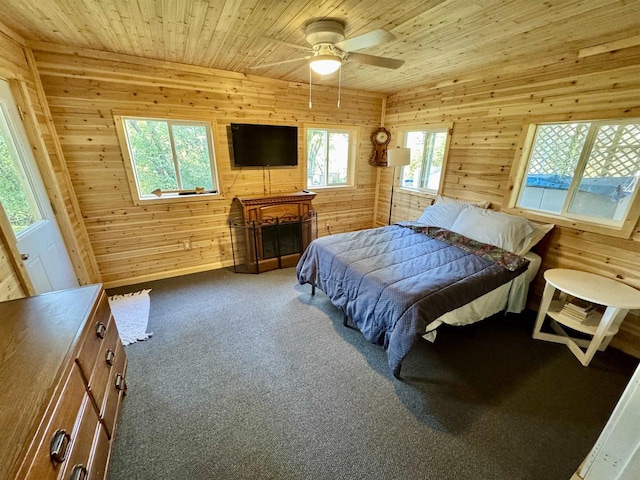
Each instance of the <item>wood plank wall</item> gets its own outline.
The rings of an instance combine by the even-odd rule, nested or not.
[[[306,122],[358,126],[359,140],[355,187],[319,192],[313,204],[318,213],[320,234],[325,234],[325,221],[331,221],[332,232],[369,228],[372,224],[377,170],[367,163],[371,150],[370,135],[379,125],[384,95],[343,90],[340,110],[336,107],[337,89],[313,86],[313,109],[308,108],[309,92],[307,85],[135,57],[42,44],[33,44],[34,55],[91,243],[105,285],[109,287],[233,265],[227,220],[240,214],[233,201],[234,196],[256,196],[300,191],[305,188],[303,130],[299,130],[299,167],[266,170],[252,168],[232,169],[227,128],[231,122],[296,125],[302,127]],[[223,198],[135,206],[128,187],[113,117],[114,112],[121,114],[185,118],[212,121],[219,178]],[[190,240],[192,250],[184,250],[183,240]]]
[[[10,300],[26,296],[26,289],[23,285],[18,271],[14,263],[10,246],[10,239],[5,238],[4,231],[0,231],[0,301]],[[4,216],[3,210],[0,215]]]
[[[4,244],[0,246],[0,301],[15,299],[24,297],[25,293],[20,283],[20,280],[17,275],[10,260],[8,250]]]
[[[469,200],[490,200],[496,209],[507,203],[506,188],[518,140],[522,132],[522,126],[526,118],[544,116],[551,120],[568,120],[575,117],[611,118],[640,117],[640,48],[635,47],[587,57],[568,59],[555,64],[506,76],[495,76],[488,73],[485,79],[453,81],[443,85],[432,85],[397,93],[387,98],[386,124],[394,134],[400,126],[407,125],[454,122],[443,194]],[[636,227],[633,239],[625,240],[568,228],[556,227],[541,270],[559,267],[580,269],[619,279],[640,290],[640,228]],[[425,195],[408,193],[396,188],[394,194],[394,219],[416,219],[431,200]],[[640,315],[633,311],[627,318],[612,345],[640,357]],[[376,224],[387,224],[389,208],[390,169],[383,169],[381,177]],[[529,301],[536,307],[543,287],[543,278],[539,274]]]
[[[5,28],[0,28],[0,77],[7,79],[29,76],[30,74],[23,51],[23,47],[20,43],[18,38]],[[18,274],[15,268],[11,255],[9,242],[12,240],[7,238],[0,231],[0,301],[24,297],[25,293]]]
[[[80,284],[96,283],[100,281],[100,277],[82,220],[61,153],[53,147],[57,141],[57,135],[48,117],[48,107],[33,62],[30,58],[30,51],[19,37],[5,26],[0,23],[0,77],[7,80],[17,80],[14,96],[25,114],[24,124],[31,143],[31,148],[46,186],[50,201],[56,213],[57,220]],[[28,286],[20,285],[20,276],[10,259],[10,248],[6,242],[14,242],[14,237],[4,239],[0,248],[0,301],[23,296],[28,293]]]
[[[103,282],[96,262],[71,180],[59,142],[57,132],[53,122],[31,51],[25,48],[25,54],[32,73],[33,82],[22,82],[21,106],[25,114],[25,127],[32,143],[32,149],[47,189],[48,196],[53,208],[68,252],[80,285],[84,285]]]

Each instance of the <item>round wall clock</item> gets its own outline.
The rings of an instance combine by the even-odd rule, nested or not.
[[[380,129],[375,135],[375,142],[378,144],[387,144],[389,140],[389,135],[387,131],[383,129]]]
[[[379,127],[372,135],[372,141],[374,145],[374,149],[369,164],[376,166],[386,166],[387,160],[387,147],[391,139],[391,133],[383,127]]]

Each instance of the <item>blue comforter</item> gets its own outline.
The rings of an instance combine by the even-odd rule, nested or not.
[[[424,333],[426,325],[445,313],[463,305],[509,281],[526,270],[527,261],[520,258],[517,268],[508,269],[495,262],[487,255],[478,254],[465,246],[438,239],[411,228],[395,225],[323,237],[311,242],[296,267],[299,284],[312,283],[327,294],[333,304],[344,312],[355,324],[369,341],[383,346],[387,350],[388,363],[394,375],[399,376],[401,363],[418,337]]]

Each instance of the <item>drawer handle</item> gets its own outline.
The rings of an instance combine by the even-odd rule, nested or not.
[[[70,435],[63,429],[58,429],[54,434],[51,441],[50,446],[50,456],[53,461],[57,463],[61,463],[65,460],[70,439]]]
[[[127,385],[126,387],[126,382],[122,374],[118,373],[116,376],[115,381],[115,388],[120,391],[126,391]]]
[[[85,480],[87,476],[88,472],[86,468],[81,464],[76,464],[73,468],[70,477],[69,475],[69,480]]]
[[[107,365],[112,366],[114,362],[115,354],[113,350],[109,349],[108,349],[106,353],[106,361]]]
[[[106,330],[106,326],[102,322],[98,322],[96,325],[96,336],[97,334],[98,338],[103,339],[105,335]]]

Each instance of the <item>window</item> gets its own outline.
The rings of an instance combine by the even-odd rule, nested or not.
[[[404,132],[403,146],[411,149],[410,165],[402,167],[400,182],[401,187],[423,191],[434,194],[439,192],[445,166],[448,147],[449,128],[436,128],[432,129],[423,129],[409,130]]]
[[[139,200],[176,198],[180,195],[202,193],[215,194],[218,190],[213,143],[210,123],[204,122],[127,117],[121,117],[122,134],[126,140],[127,150],[123,152],[130,162],[128,170],[132,192],[137,194]]]
[[[557,217],[583,221],[620,229],[628,218],[638,187],[638,177],[640,173],[640,121],[599,121],[543,124],[531,125],[527,151],[528,155],[525,172],[517,196],[516,206],[532,211],[542,212]]]
[[[0,102],[0,201],[14,233],[18,237],[29,228],[40,222],[43,218],[40,208],[31,188],[28,178],[28,174],[24,167],[23,154],[14,128],[10,112],[2,102]]]
[[[353,129],[335,129],[310,127],[306,129],[307,167],[307,187],[317,188],[339,186],[348,186],[353,184],[352,173],[353,168],[354,148],[356,135]]]

